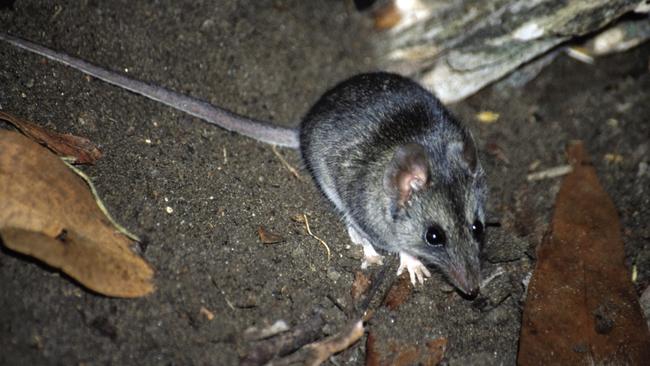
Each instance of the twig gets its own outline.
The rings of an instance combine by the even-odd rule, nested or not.
[[[275,362],[269,362],[268,365],[279,366],[298,364],[313,366],[317,366],[327,360],[331,356],[348,348],[362,337],[364,333],[363,322],[361,319],[357,319],[340,332],[323,340],[306,345],[296,352]]]
[[[306,214],[303,214],[303,217],[306,229],[309,235],[311,236],[320,242],[325,248],[327,252],[328,262],[330,261],[331,256],[331,252],[329,247],[327,243],[323,240],[311,232],[308,220]]]
[[[256,342],[256,345],[239,364],[243,366],[259,365],[264,364],[275,357],[287,355],[295,350],[300,348],[304,345],[314,341],[320,336],[324,321],[321,312],[317,311],[315,315],[308,321],[299,325],[288,331],[271,338]]]
[[[496,278],[507,272],[503,269],[503,268],[499,266],[494,272],[487,277],[481,281],[480,288],[483,288]]]
[[[553,178],[559,177],[570,173],[573,169],[571,165],[563,165],[551,168],[541,171],[533,173],[527,175],[527,181],[535,181]]]
[[[302,182],[303,181],[302,177],[294,167],[290,165],[278,151],[275,145],[272,145],[272,150],[274,153],[289,172],[296,178],[300,181]]]

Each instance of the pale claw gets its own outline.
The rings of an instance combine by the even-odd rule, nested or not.
[[[402,274],[405,269],[408,271],[411,283],[415,286],[419,282],[420,284],[424,284],[424,279],[431,276],[430,272],[422,262],[416,258],[404,252],[400,252],[400,263],[397,274],[398,276]]]

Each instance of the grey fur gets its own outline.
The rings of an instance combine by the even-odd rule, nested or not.
[[[355,76],[330,90],[317,102],[304,119],[300,129],[300,142],[303,159],[323,192],[335,205],[347,223],[377,248],[390,252],[403,251],[439,268],[455,286],[468,293],[476,289],[480,279],[479,243],[472,237],[471,226],[475,220],[485,223],[484,207],[487,193],[485,174],[477,158],[468,159],[467,152],[477,154],[470,133],[457,122],[434,96],[411,80],[389,73],[375,73]],[[389,208],[395,203],[383,185],[385,171],[398,147],[412,143],[420,144],[428,152],[429,180],[424,189],[414,192],[409,205],[396,218]],[[437,224],[444,229],[449,243],[443,248],[433,247],[425,242],[424,235],[430,224]]]

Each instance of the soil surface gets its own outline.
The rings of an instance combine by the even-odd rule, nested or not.
[[[143,257],[156,268],[156,292],[141,299],[112,299],[88,291],[58,271],[3,248],[0,257],[0,364],[236,365],[248,347],[240,336],[247,327],[268,325],[281,318],[295,326],[310,318],[316,308],[325,315],[324,334],[334,334],[349,321],[342,307],[351,304],[350,289],[363,253],[348,240],[345,226],[302,169],[303,181],[294,179],[269,146],[216,128],[192,117],[0,42],[0,109],[60,131],[85,136],[99,144],[105,155],[95,166],[84,167],[115,219],[145,240]],[[650,123],[650,44],[625,53],[606,57],[588,65],[562,55],[533,80],[522,86],[503,81],[450,108],[475,134],[490,183],[489,221],[502,224],[489,229],[485,251],[484,276],[504,271],[483,287],[480,297],[471,301],[462,298],[437,274],[415,290],[406,303],[368,326],[409,343],[421,343],[441,336],[448,339],[447,361],[451,365],[510,365],[515,364],[525,278],[533,268],[536,248],[547,228],[561,178],[527,182],[531,164],[540,170],[566,164],[564,149],[571,140],[584,139],[603,184],[620,210],[628,265],[638,268],[637,290],[642,291],[650,282]],[[13,7],[0,7],[0,30],[210,102],[241,114],[293,126],[324,91],[347,76],[374,69],[372,24],[344,1],[240,1],[146,2],[89,0],[64,2],[16,1]],[[327,362],[354,365],[364,364],[364,340]],[[308,213],[312,231],[330,245],[330,261],[323,246],[290,217]],[[287,239],[279,244],[261,244],[256,231],[260,225]],[[493,124],[478,123],[476,113],[489,110],[501,115]],[[291,165],[302,168],[297,151],[278,149]],[[211,321],[201,314],[202,307],[216,315]],[[390,274],[396,270],[396,259],[389,257]]]

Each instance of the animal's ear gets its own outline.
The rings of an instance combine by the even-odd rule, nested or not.
[[[415,143],[411,143],[399,147],[394,154],[384,173],[384,188],[391,201],[391,212],[393,216],[406,207],[413,193],[424,188],[429,180],[429,170],[428,157],[426,151],[421,145]]]
[[[447,148],[448,152],[448,156],[451,160],[456,161],[466,169],[473,175],[476,173],[478,165],[478,156],[474,141],[468,131],[463,137],[463,141],[458,141],[450,142]]]

